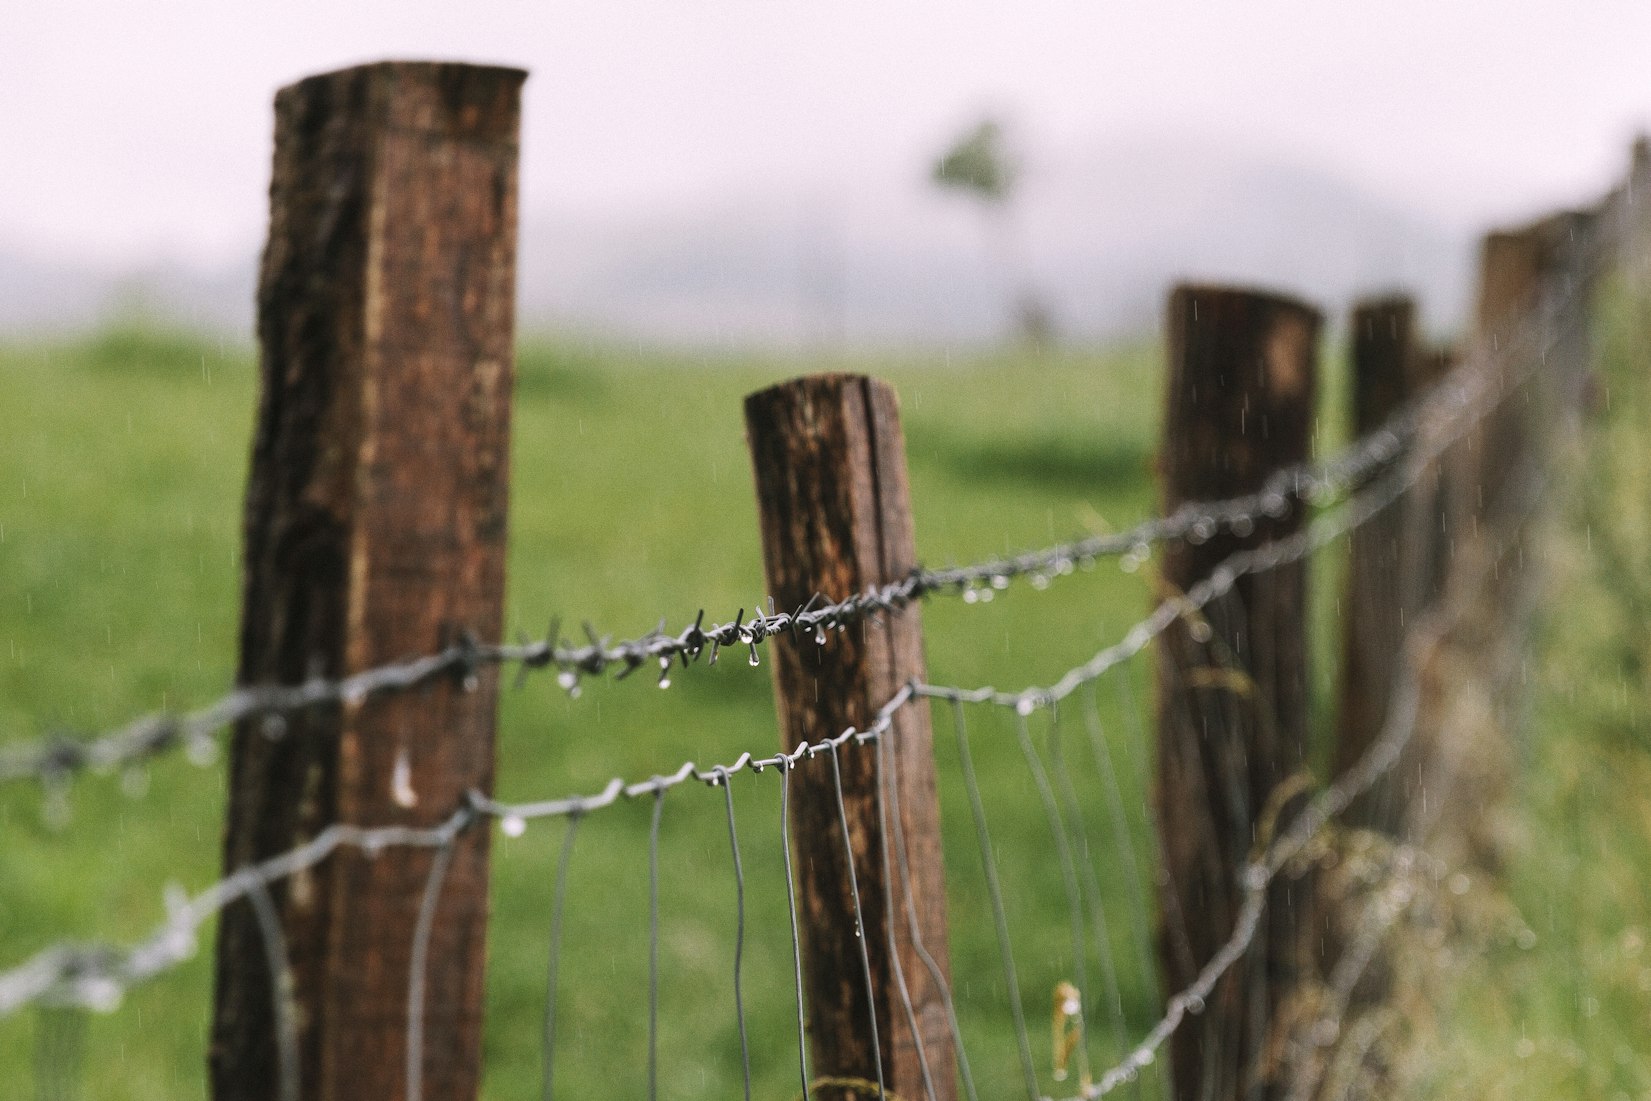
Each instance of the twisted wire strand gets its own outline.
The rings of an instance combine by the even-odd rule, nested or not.
[[[436,653],[377,666],[339,679],[313,677],[300,684],[243,686],[194,711],[146,715],[94,738],[58,736],[0,747],[0,784],[31,779],[53,788],[80,771],[106,772],[130,766],[183,746],[203,765],[214,759],[216,734],[229,727],[255,719],[272,738],[282,736],[289,716],[328,706],[352,707],[449,677],[473,687],[477,671],[486,666],[517,666],[518,682],[532,671],[554,667],[562,688],[577,696],[582,678],[616,670],[619,680],[646,666],[657,666],[662,687],[676,661],[685,667],[707,654],[714,665],[722,648],[747,646],[754,663],[759,645],[776,634],[807,635],[823,646],[829,634],[863,618],[898,610],[931,595],[960,595],[968,603],[989,599],[1015,579],[1027,578],[1038,588],[1107,556],[1145,557],[1153,545],[1180,538],[1200,543],[1227,529],[1243,536],[1260,518],[1284,516],[1296,501],[1320,505],[1359,488],[1403,453],[1430,411],[1461,388],[1454,376],[1396,412],[1390,420],[1329,459],[1292,466],[1275,472],[1260,491],[1220,501],[1185,503],[1166,517],[1149,519],[1124,532],[1086,537],[1013,556],[942,569],[915,569],[903,578],[830,603],[819,595],[796,611],[769,610],[707,627],[702,609],[692,624],[671,635],[662,620],[654,632],[616,643],[586,623],[586,645],[564,644],[559,624],[553,621],[544,640],[484,645],[468,635]]]
[[[192,900],[173,900],[172,915],[155,936],[130,949],[62,944],[47,948],[12,970],[0,972],[0,1018],[36,1002],[101,1008],[118,1002],[124,990],[183,962],[194,953],[196,929],[225,905],[247,895],[253,877],[268,884],[318,862],[345,844],[374,851],[393,846],[441,847],[477,817],[500,819],[507,834],[518,833],[529,820],[587,814],[626,799],[656,797],[690,780],[714,786],[747,769],[787,768],[850,743],[875,742],[891,729],[896,714],[919,696],[1010,707],[1022,714],[1056,703],[1139,652],[1177,618],[1202,607],[1231,589],[1239,577],[1299,560],[1361,524],[1387,506],[1420,477],[1428,461],[1469,430],[1495,403],[1473,400],[1488,387],[1464,385],[1468,381],[1440,392],[1451,400],[1440,407],[1461,421],[1452,432],[1435,435],[1430,446],[1412,450],[1384,475],[1291,536],[1231,555],[1184,595],[1165,600],[1123,637],[1050,685],[1005,694],[992,688],[966,689],[911,681],[899,688],[864,731],[851,726],[836,736],[761,758],[745,751],[733,763],[704,769],[689,760],[670,773],[631,783],[615,777],[598,793],[530,803],[505,803],[475,791],[446,824],[428,829],[334,825],[303,846],[230,875]]]
[[[1466,612],[1470,601],[1460,598],[1424,617],[1407,638],[1400,664],[1401,674],[1392,696],[1387,721],[1364,755],[1335,782],[1320,790],[1262,854],[1250,861],[1240,874],[1243,898],[1232,934],[1187,987],[1168,998],[1165,1013],[1133,1050],[1070,1101],[1093,1101],[1132,1081],[1154,1063],[1157,1052],[1189,1015],[1200,1014],[1217,981],[1246,955],[1259,930],[1271,884],[1354,800],[1370,789],[1397,765],[1418,723],[1422,692],[1420,669],[1424,656]],[[1542,479],[1534,479],[1526,491],[1525,511],[1533,510],[1542,488]],[[1505,544],[1484,566],[1487,576],[1506,551]]]

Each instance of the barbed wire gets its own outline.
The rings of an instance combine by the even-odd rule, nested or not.
[[[45,949],[19,967],[0,973],[0,1018],[35,1002],[106,1010],[117,1004],[124,990],[183,962],[193,954],[197,929],[224,906],[319,861],[342,845],[374,851],[393,846],[440,847],[475,817],[495,818],[505,836],[519,836],[531,820],[583,816],[623,800],[658,796],[690,780],[719,787],[744,770],[786,769],[852,742],[860,745],[878,740],[892,728],[897,713],[920,696],[1011,707],[1021,714],[1052,704],[1137,653],[1178,618],[1204,606],[1232,588],[1239,577],[1297,561],[1363,523],[1398,498],[1419,477],[1427,462],[1467,430],[1471,423],[1419,450],[1343,503],[1320,515],[1299,533],[1231,555],[1184,595],[1164,600],[1118,642],[1067,673],[1055,685],[1002,694],[991,688],[968,690],[913,681],[902,686],[877,712],[865,730],[849,727],[836,736],[761,757],[744,751],[732,763],[703,768],[691,761],[637,783],[614,778],[599,792],[534,802],[505,803],[476,791],[445,825],[426,829],[333,825],[303,846],[232,874],[191,899],[168,895],[169,919],[150,939],[124,951],[107,945],[83,946],[64,944]],[[1452,405],[1471,410],[1471,390]]]
[[[1131,1081],[1155,1062],[1157,1052],[1189,1016],[1201,1014],[1217,982],[1247,953],[1259,930],[1270,886],[1296,856],[1302,853],[1354,800],[1368,791],[1397,765],[1417,726],[1422,694],[1421,667],[1426,655],[1467,611],[1470,601],[1460,592],[1458,599],[1425,616],[1407,637],[1399,667],[1402,673],[1391,696],[1388,714],[1380,733],[1367,750],[1339,779],[1322,789],[1260,855],[1250,861],[1240,874],[1242,901],[1232,934],[1187,987],[1168,998],[1164,1014],[1129,1053],[1070,1101],[1095,1101]],[[1507,551],[1507,540],[1485,565],[1486,576]],[[1527,493],[1532,502],[1540,495],[1540,479]]]
[[[825,646],[829,633],[872,615],[896,611],[931,595],[959,595],[967,603],[985,602],[1020,577],[1040,589],[1105,557],[1123,556],[1125,569],[1136,568],[1154,545],[1181,538],[1199,544],[1225,531],[1245,538],[1260,519],[1283,517],[1296,503],[1323,504],[1354,490],[1402,454],[1424,418],[1460,391],[1460,378],[1453,376],[1395,413],[1388,421],[1327,460],[1277,470],[1259,491],[1219,501],[1185,503],[1166,517],[1149,519],[1121,533],[1090,536],[1017,555],[941,569],[915,569],[903,578],[833,602],[819,595],[795,611],[759,610],[747,619],[742,608],[732,620],[706,628],[702,609],[692,624],[671,635],[662,620],[654,632],[616,643],[586,623],[587,645],[564,645],[559,621],[553,621],[544,640],[484,645],[468,635],[436,653],[374,667],[338,680],[315,676],[297,685],[239,686],[206,706],[188,712],[151,714],[95,738],[60,736],[0,747],[0,784],[32,779],[55,791],[78,771],[113,772],[183,746],[199,765],[216,760],[216,734],[241,722],[262,721],[266,735],[280,737],[292,715],[328,706],[359,706],[376,697],[404,692],[448,676],[472,687],[482,666],[515,666],[520,679],[536,669],[556,668],[559,686],[577,697],[581,678],[616,670],[620,680],[645,667],[657,667],[660,687],[668,687],[675,664],[687,667],[704,655],[715,665],[723,648],[747,647],[750,665],[759,664],[758,646],[775,635],[808,636]]]

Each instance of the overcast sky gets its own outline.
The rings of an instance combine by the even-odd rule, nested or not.
[[[212,264],[245,255],[263,235],[272,93],[290,80],[357,61],[407,57],[482,60],[526,67],[523,209],[622,214],[849,173],[856,164],[921,166],[942,141],[986,108],[1006,112],[1022,126],[1034,157],[1162,132],[1247,144],[1336,172],[1433,217],[1464,226],[1523,214],[1594,192],[1622,165],[1630,135],[1651,123],[1651,4],[1643,0],[1133,0],[956,0],[932,2],[809,0],[293,0],[255,5],[220,0],[20,1],[6,5],[0,52],[0,244],[73,260],[130,263],[165,255]]]

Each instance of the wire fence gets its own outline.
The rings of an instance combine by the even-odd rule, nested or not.
[[[136,987],[170,972],[197,953],[203,929],[225,908],[244,900],[256,917],[270,976],[289,975],[288,951],[271,891],[346,849],[373,855],[408,849],[430,853],[405,974],[405,1097],[425,1098],[427,972],[436,913],[459,839],[493,821],[507,838],[546,818],[566,820],[553,872],[542,1050],[542,1097],[552,1097],[566,1033],[560,986],[569,867],[586,818],[628,800],[649,805],[645,1096],[661,1093],[661,837],[667,795],[691,783],[720,790],[733,880],[735,920],[731,983],[743,1092],[751,1098],[753,1057],[746,1010],[747,889],[733,785],[741,773],[776,775],[786,883],[798,1085],[805,1101],[813,1094],[893,1096],[883,1074],[888,1021],[871,1023],[874,1080],[822,1079],[811,1070],[803,922],[798,913],[791,807],[793,777],[801,770],[829,770],[843,853],[854,851],[841,763],[847,754],[871,755],[884,882],[903,886],[882,899],[900,1005],[928,1101],[948,1095],[938,1083],[954,1071],[969,1101],[981,1095],[946,966],[925,949],[911,883],[912,843],[900,826],[896,716],[928,699],[947,702],[994,934],[1020,1080],[1028,1098],[1094,1099],[1143,1083],[1176,1031],[1205,1013],[1223,979],[1251,958],[1276,881],[1301,875],[1316,849],[1331,843],[1343,811],[1390,776],[1408,751],[1425,705],[1427,655],[1475,610],[1489,579],[1505,568],[1543,502],[1543,478],[1527,475],[1510,488],[1504,506],[1515,519],[1442,603],[1409,630],[1382,731],[1358,761],[1286,815],[1287,791],[1238,875],[1242,900],[1229,936],[1186,987],[1165,993],[1161,1015],[1130,1043],[1107,909],[1085,807],[1104,806],[1116,853],[1136,891],[1127,901],[1135,947],[1148,966],[1153,950],[1147,876],[1140,873],[1094,686],[1179,624],[1207,651],[1187,673],[1217,670],[1226,661],[1203,613],[1243,579],[1299,563],[1340,542],[1410,494],[1509,405],[1531,402],[1556,346],[1573,335],[1552,316],[1574,320],[1586,306],[1586,289],[1614,259],[1616,242],[1604,236],[1574,266],[1578,276],[1542,303],[1546,316],[1525,315],[1482,341],[1478,352],[1420,398],[1328,460],[1279,469],[1258,493],[1187,505],[1128,529],[956,567],[923,570],[839,599],[817,598],[793,610],[758,609],[707,626],[705,612],[674,634],[664,626],[621,642],[586,624],[584,643],[566,642],[555,620],[543,639],[512,644],[466,638],[443,650],[339,678],[239,688],[194,711],[146,716],[100,735],[12,743],[0,750],[0,782],[33,782],[59,800],[77,772],[122,769],[181,748],[198,764],[211,764],[222,731],[246,723],[278,741],[294,716],[326,708],[356,708],[449,677],[474,692],[484,665],[554,671],[562,688],[577,697],[582,678],[650,670],[665,688],[676,670],[735,648],[754,666],[764,641],[780,635],[824,647],[849,626],[943,596],[981,604],[1021,579],[1040,590],[1106,557],[1138,569],[1163,542],[1201,544],[1223,534],[1245,540],[1263,522],[1305,507],[1317,513],[1300,531],[1236,550],[1185,591],[1169,593],[1122,635],[1047,683],[1008,690],[908,680],[878,708],[870,722],[783,752],[752,750],[709,768],[690,760],[586,793],[510,803],[473,789],[440,825],[424,828],[334,822],[301,846],[236,870],[196,894],[169,893],[166,919],[147,937],[125,945],[60,943],[0,972],[0,1018],[31,1008],[110,1012]],[[971,706],[1006,712],[1036,795],[1025,813],[1046,821],[1068,922],[1070,990],[1057,989],[1047,1075],[1035,1056],[1005,892],[966,717]],[[1449,872],[1425,851],[1399,845],[1393,867],[1355,922],[1361,931],[1325,979],[1330,995],[1317,1016],[1356,1067],[1374,1040],[1370,1028],[1343,1029],[1355,991],[1391,930]],[[914,941],[926,977],[940,992],[956,1067],[931,1061],[893,941],[896,931]],[[279,1098],[307,1097],[290,979],[270,983]],[[1069,711],[1081,712],[1093,761],[1095,790],[1080,794],[1064,745]],[[1290,1097],[1330,1096],[1326,1084],[1344,1088],[1348,1072],[1325,1064],[1293,1080]],[[851,857],[846,861],[855,929],[870,928]],[[859,938],[860,982],[873,1005],[873,943]],[[1102,1064],[1092,1021],[1105,1013],[1113,1058]],[[1050,719],[1041,751],[1029,722],[1040,711]],[[1165,913],[1168,936],[1185,915]]]

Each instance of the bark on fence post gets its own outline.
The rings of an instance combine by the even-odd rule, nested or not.
[[[876,1079],[872,1020],[874,1014],[886,1090],[907,1099],[929,1096],[893,964],[897,957],[911,999],[935,1098],[953,1101],[956,1092],[947,1006],[909,934],[906,890],[895,859],[886,878],[876,792],[880,780],[875,747],[849,744],[840,751],[840,764],[872,979],[872,1000],[867,999],[830,761],[820,758],[800,764],[791,781],[792,835],[796,851],[813,1076]],[[904,450],[895,392],[884,382],[852,375],[820,375],[791,381],[747,397],[744,410],[755,475],[768,590],[780,607],[795,609],[819,593],[836,600],[903,577],[916,563]],[[783,634],[773,638],[774,676],[784,746],[788,749],[873,725],[877,712],[909,680],[925,676],[920,611],[915,605],[833,632],[826,643]],[[920,698],[898,711],[882,752],[894,766],[899,819],[909,855],[910,893],[923,947],[945,973],[948,957],[939,816],[928,705]],[[821,1101],[864,1096],[855,1090],[815,1090]]]
[[[1211,603],[1202,614],[1212,634],[1184,618],[1161,638],[1158,651],[1157,821],[1166,865],[1161,883],[1160,971],[1166,994],[1184,989],[1233,932],[1241,902],[1240,871],[1275,821],[1287,821],[1294,806],[1276,806],[1282,786],[1304,766],[1306,736],[1305,563],[1297,562],[1241,579],[1232,593]],[[1169,358],[1161,479],[1165,514],[1188,501],[1215,500],[1257,491],[1274,470],[1307,459],[1314,400],[1319,314],[1291,299],[1225,288],[1181,286],[1170,296],[1167,335]],[[1302,911],[1311,887],[1282,877],[1272,886],[1263,926],[1248,957],[1218,984],[1201,1015],[1188,1018],[1169,1044],[1175,1098],[1229,1100],[1278,1093],[1263,1062],[1271,1026],[1298,978],[1303,947]],[[1164,580],[1171,589],[1186,591],[1234,552],[1291,534],[1303,519],[1294,503],[1283,516],[1258,518],[1249,532],[1224,530],[1203,543],[1175,542],[1165,552]]]
[[[332,678],[455,643],[467,632],[484,641],[498,638],[503,593],[513,318],[520,71],[446,64],[385,62],[309,78],[278,93],[270,227],[258,297],[263,388],[247,498],[240,684],[297,683],[316,675]],[[234,733],[224,865],[230,872],[303,843],[331,824],[436,826],[451,817],[471,788],[491,789],[496,675],[484,669],[470,689],[449,677],[409,693],[304,713],[277,731],[252,721]],[[327,1101],[404,1098],[411,938],[433,856],[429,849],[395,849],[374,858],[345,848],[319,866],[269,888],[287,948],[303,1098]],[[477,1095],[487,886],[487,830],[474,827],[460,835],[437,903],[425,977],[422,1097],[452,1101]],[[282,1086],[269,975],[254,909],[242,902],[225,910],[217,943],[217,991],[210,1064],[217,1101],[276,1099]]]

